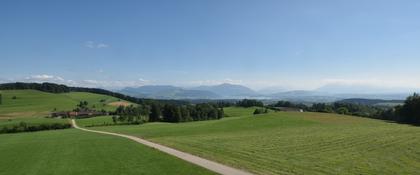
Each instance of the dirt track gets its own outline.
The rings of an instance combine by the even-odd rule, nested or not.
[[[74,119],[71,120],[72,124],[74,128],[89,132],[91,132],[116,136],[127,138],[134,141],[161,151],[179,158],[194,164],[200,166],[217,173],[224,175],[252,175],[252,173],[246,172],[242,170],[237,169],[209,160],[184,152],[168,147],[148,141],[140,138],[128,135],[109,132],[101,131],[91,130],[84,128],[78,127]]]

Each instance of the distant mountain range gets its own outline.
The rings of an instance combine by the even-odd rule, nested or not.
[[[268,93],[268,91],[255,91],[245,86],[224,83],[224,84],[209,86],[202,86],[187,88],[165,85],[149,85],[138,87],[128,87],[118,91],[127,95],[144,98],[169,99],[237,99],[250,98],[261,99],[284,100],[299,102],[332,102],[352,98],[374,99],[387,100],[403,100],[412,92],[407,90],[407,93],[394,93],[381,90],[375,91],[373,87],[368,90],[362,87],[353,87],[328,85],[312,91],[297,90],[293,91],[288,91],[273,93]]]
[[[210,91],[198,90],[186,89],[179,87],[164,85],[146,85],[148,86],[144,86],[133,88],[129,87],[121,90],[118,92],[128,95],[141,98],[147,98],[168,99],[214,99],[221,98],[221,96],[217,94]]]
[[[148,98],[174,99],[236,99],[245,98],[258,97],[259,94],[251,89],[244,86],[239,85],[227,84],[221,84],[214,86],[202,86],[190,88],[183,88],[174,86],[164,85],[148,85],[134,88],[130,87],[125,88],[119,91],[121,93],[137,97]]]
[[[195,90],[208,91],[219,95],[226,98],[249,97],[255,97],[261,95],[249,88],[241,85],[237,85],[224,83],[224,84],[217,85],[213,86],[201,86],[193,88],[191,89]]]

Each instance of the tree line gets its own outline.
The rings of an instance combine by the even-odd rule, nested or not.
[[[411,124],[420,125],[420,95],[416,93],[415,93],[411,96],[407,97],[403,105],[396,106],[396,107],[382,112],[381,115],[382,119],[391,120],[403,123],[407,123]]]
[[[243,107],[262,107],[264,106],[263,102],[253,99],[245,99],[238,101],[236,104],[236,106]]]
[[[308,105],[300,103],[296,103],[285,101],[278,101],[278,102],[272,105],[269,106],[274,107],[286,107],[302,109],[302,110],[312,112],[335,113],[340,114],[351,115],[374,118],[379,115],[384,109],[384,108],[377,107],[370,105],[343,102],[325,103],[314,103],[310,105]]]
[[[250,107],[254,106],[261,107],[265,107],[261,101],[250,99],[246,99],[239,101],[234,104],[229,102],[205,103],[193,105],[186,101],[176,100],[163,100],[145,99],[133,97],[118,93],[102,89],[96,88],[70,87],[64,85],[60,85],[52,83],[25,83],[17,82],[13,83],[0,84],[0,90],[33,89],[53,93],[80,92],[88,92],[112,96],[118,98],[138,104],[146,112],[142,111],[144,118],[140,117],[131,119],[129,116],[138,116],[138,111],[132,109],[125,109],[121,111],[114,111],[121,119],[117,120],[134,122],[147,121],[155,121],[178,122],[204,120],[223,118],[223,107],[234,105],[242,107]],[[341,102],[329,103],[316,103],[311,105],[297,104],[285,101],[280,101],[273,105],[265,106],[270,108],[275,107],[290,107],[302,109],[306,111],[333,113],[352,115],[380,119],[389,120],[403,123],[420,124],[420,98],[418,94],[414,94],[406,99],[403,105],[397,106],[393,108],[386,108],[367,105]],[[122,107],[125,108],[131,108],[129,107]],[[133,108],[139,108],[137,107],[130,107]],[[261,111],[257,111],[259,114]]]
[[[41,83],[43,84],[37,83],[29,83],[18,82],[14,83],[8,83],[0,84],[0,90],[17,90],[32,89],[46,92],[55,93],[61,93],[70,92],[70,88],[65,85],[61,85],[52,83]]]
[[[409,124],[420,125],[420,94],[415,93],[405,99],[404,104],[393,107],[379,107],[371,105],[341,102],[327,103],[315,103],[311,105],[307,105],[299,103],[294,103],[286,101],[281,101],[269,106],[272,107],[286,107],[297,108],[302,109],[306,111],[315,112],[334,113],[341,114],[358,116],[370,118],[386,120]]]
[[[20,122],[19,124],[13,125],[7,126],[9,125],[2,126],[0,129],[0,134],[5,133],[9,133],[28,132],[32,132],[46,130],[53,130],[62,129],[71,128],[71,125],[68,123],[50,123],[32,124],[24,122]]]
[[[155,103],[150,105],[126,106],[120,106],[110,115],[113,115],[113,122],[116,124],[120,123],[133,124],[139,124],[147,122],[169,122],[173,123],[195,121],[220,119],[224,117],[224,113],[223,108],[218,106],[217,104],[205,103],[193,105],[181,105],[167,104]]]

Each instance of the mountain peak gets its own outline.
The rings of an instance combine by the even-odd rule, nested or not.
[[[192,89],[201,90],[203,90],[210,91],[214,93],[218,94],[225,97],[226,98],[248,97],[250,97],[258,95],[258,93],[251,89],[245,86],[241,85],[232,84],[226,83],[224,83],[222,84],[210,86],[200,86]]]

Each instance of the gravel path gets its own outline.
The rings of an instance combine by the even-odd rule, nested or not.
[[[194,164],[200,166],[217,173],[224,175],[252,175],[251,173],[221,164],[213,161],[209,160],[184,152],[165,146],[148,141],[140,138],[128,135],[109,132],[92,130],[84,128],[78,127],[74,119],[71,120],[72,124],[74,128],[89,132],[111,135],[116,136],[127,138],[134,141],[161,151],[179,158]]]

